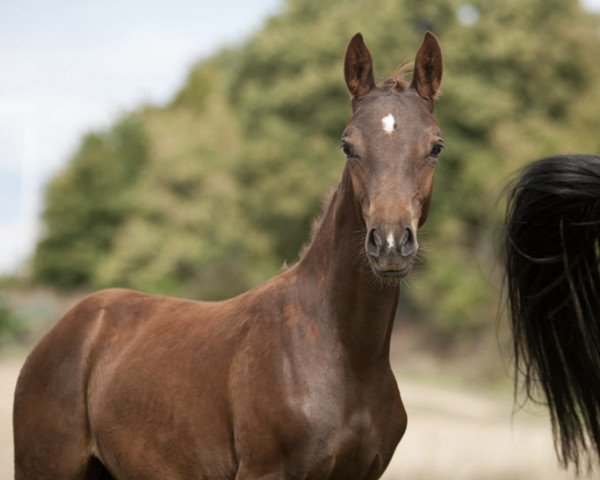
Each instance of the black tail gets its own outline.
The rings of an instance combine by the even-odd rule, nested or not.
[[[584,464],[590,466],[600,455],[600,156],[554,156],[538,161],[525,168],[510,189],[504,245],[507,288],[514,343],[516,386],[523,385],[527,398],[532,399],[542,390],[550,410],[556,451],[563,466],[573,463],[578,470]]]

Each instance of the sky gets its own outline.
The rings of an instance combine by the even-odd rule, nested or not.
[[[44,187],[75,150],[82,134],[90,130],[107,127],[122,113],[144,103],[159,104],[167,102],[183,82],[191,65],[226,44],[240,41],[258,28],[265,19],[282,8],[282,0],[168,0],[0,0],[0,274],[16,273],[30,255],[40,230],[39,223]]]
[[[0,0],[0,275],[20,272],[29,257],[39,234],[44,185],[68,160],[77,147],[82,134],[93,129],[108,127],[122,113],[144,103],[160,104],[168,101],[184,81],[190,66],[196,61],[209,55],[225,44],[241,41],[260,26],[264,20],[282,7],[283,0],[167,0]],[[581,0],[585,7],[600,13],[600,0]]]

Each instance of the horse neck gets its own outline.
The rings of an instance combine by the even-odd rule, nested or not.
[[[305,292],[309,292],[305,301],[312,305],[319,320],[335,330],[347,354],[361,366],[368,366],[379,360],[389,361],[390,336],[398,300],[399,286],[384,285],[373,274],[366,258],[363,244],[366,233],[366,227],[355,199],[349,170],[346,166],[340,183],[332,198],[311,244],[297,267],[298,277],[303,283]]]

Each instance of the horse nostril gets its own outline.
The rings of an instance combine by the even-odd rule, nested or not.
[[[404,257],[411,255],[415,251],[416,245],[416,237],[412,228],[406,228],[402,239],[400,245],[400,254]]]
[[[367,252],[370,256],[374,258],[378,258],[381,252],[381,248],[383,244],[382,238],[376,229],[371,229],[368,235],[366,248]]]

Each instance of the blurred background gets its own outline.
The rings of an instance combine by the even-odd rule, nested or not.
[[[15,379],[27,352],[68,307],[94,289],[117,286],[198,299],[222,299],[239,293],[273,276],[284,262],[294,263],[327,191],[339,180],[345,158],[336,146],[351,111],[341,69],[347,40],[361,30],[374,58],[376,78],[383,81],[399,63],[412,60],[426,29],[435,33],[441,41],[445,62],[443,94],[435,109],[447,145],[438,164],[431,217],[420,233],[424,258],[403,289],[391,356],[409,415],[409,426],[385,479],[573,479],[575,474],[559,470],[554,454],[549,422],[542,407],[521,408],[513,401],[510,344],[503,303],[499,240],[504,211],[502,190],[517,169],[531,160],[556,153],[600,153],[600,0],[508,0],[501,2],[454,0],[321,0],[121,1],[40,1],[0,2],[0,409],[0,479],[12,477],[11,405]]]

